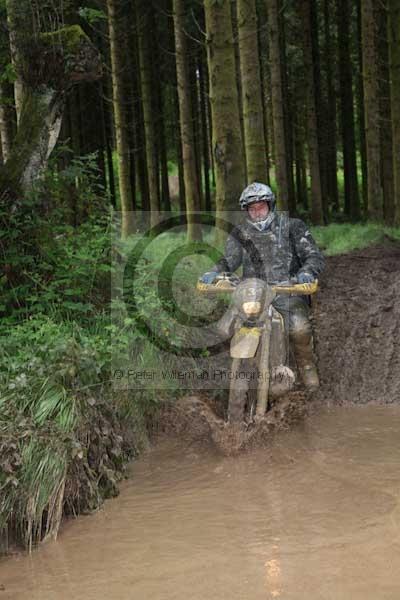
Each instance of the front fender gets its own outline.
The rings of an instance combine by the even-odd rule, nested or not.
[[[261,337],[262,329],[257,327],[251,327],[251,328],[242,326],[234,335],[231,340],[230,351],[231,358],[251,358],[255,356]]]

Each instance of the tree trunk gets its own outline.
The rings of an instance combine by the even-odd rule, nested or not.
[[[178,167],[179,196],[179,209],[182,214],[186,212],[186,199],[184,177],[184,171],[182,151],[182,144],[181,129],[179,115],[179,101],[178,97],[177,84],[176,85],[176,92],[174,95],[174,120],[175,124],[174,133],[174,142],[176,150]],[[176,78],[176,72],[175,75]]]
[[[307,107],[307,116],[308,128],[307,133],[309,158],[311,178],[311,219],[314,224],[319,225],[324,223],[319,158],[317,123],[317,110],[315,98],[314,73],[314,69],[312,52],[311,7],[310,0],[303,0],[300,6],[303,26],[303,46],[305,73],[305,80]]]
[[[20,37],[26,29],[30,19],[27,19],[28,13],[26,9],[27,7],[26,2],[19,0],[6,0],[7,15],[9,30],[9,36],[11,56],[11,62],[17,74],[17,77],[14,83],[14,94],[17,123],[19,124],[22,109],[24,90],[23,78],[20,73],[20,64],[22,59],[21,46],[20,48],[21,41]]]
[[[201,53],[198,60],[199,83],[200,89],[200,104],[201,116],[202,138],[202,151],[203,157],[204,179],[205,205],[205,210],[210,213],[211,209],[211,201],[210,178],[210,167],[209,144],[209,133],[207,118],[207,100],[204,67],[203,54]]]
[[[286,34],[284,6],[283,4],[278,16],[280,53],[280,63],[282,86],[283,106],[283,110],[285,137],[285,145],[287,154],[286,163],[288,190],[288,208],[290,213],[294,215],[296,211],[296,203],[294,187],[293,160],[293,134],[292,109],[291,98],[288,79],[288,74],[286,56]]]
[[[161,34],[161,24],[158,24],[153,12],[152,17],[152,26],[155,33],[156,39],[153,46],[154,58],[153,76],[154,82],[153,86],[155,91],[155,108],[157,112],[156,125],[159,153],[160,189],[160,208],[165,211],[170,212],[171,206],[168,173],[168,164],[167,147],[165,129],[164,92],[165,93],[163,82],[161,76],[163,69],[163,65],[160,59],[159,42]]]
[[[107,0],[110,47],[113,95],[114,117],[119,170],[118,171],[122,225],[121,235],[124,239],[133,232],[135,226],[134,222],[131,181],[130,176],[129,131],[124,95],[126,78],[124,54],[125,46],[124,42],[125,28],[122,20],[120,0]]]
[[[146,156],[150,204],[150,226],[156,225],[159,221],[160,200],[159,179],[159,173],[156,149],[157,139],[154,118],[154,111],[155,103],[153,82],[152,61],[151,17],[150,13],[152,6],[148,4],[146,0],[137,0],[137,22],[140,27],[139,32],[139,57],[141,81],[141,89],[144,123]]]
[[[320,52],[319,28],[318,15],[317,0],[310,0],[311,16],[311,40],[314,78],[314,91],[316,111],[320,176],[321,186],[322,207],[325,224],[329,219],[329,199],[328,192],[327,157],[328,141],[327,137],[329,129],[327,121],[327,110],[328,112],[327,102],[323,94],[322,87],[321,61]]]
[[[189,241],[201,239],[201,230],[193,213],[200,208],[200,199],[198,173],[196,165],[192,99],[188,66],[187,38],[184,30],[185,12],[184,0],[173,0],[176,64],[178,94],[181,135],[181,141],[187,220],[187,236]]]
[[[381,155],[380,150],[379,119],[379,80],[376,45],[376,25],[373,0],[363,0],[361,4],[363,63],[363,76],[365,111],[366,141],[368,168],[368,217],[374,220],[381,220],[383,215],[383,197],[380,174]]]
[[[337,181],[337,154],[336,131],[336,92],[333,75],[334,65],[334,54],[332,48],[331,19],[330,0],[324,0],[324,31],[325,37],[324,54],[327,84],[328,109],[327,120],[328,131],[327,132],[327,182],[330,207],[336,214],[339,210],[338,186]]]
[[[363,215],[367,217],[368,205],[368,178],[367,155],[366,146],[365,123],[364,95],[363,82],[363,60],[361,16],[361,0],[356,0],[357,20],[357,48],[358,68],[359,72],[357,78],[356,88],[357,92],[356,100],[357,104],[357,121],[359,136],[359,149],[361,161],[362,187],[362,205]]]
[[[218,211],[238,210],[238,200],[244,184],[243,151],[242,141],[239,124],[240,123],[234,49],[233,44],[230,0],[221,0],[217,3],[213,0],[205,0],[205,7],[209,77],[209,82],[213,131],[212,142],[216,176],[216,206]]]
[[[134,137],[135,141],[134,156],[138,183],[138,187],[140,191],[140,206],[142,213],[141,215],[144,226],[148,226],[150,222],[149,216],[150,212],[149,183],[148,183],[146,153],[145,134],[143,109],[143,105],[140,84],[140,71],[138,29],[138,23],[136,17],[136,9],[134,8],[131,13],[131,17],[132,21],[130,31],[130,35],[131,43],[129,47],[131,53],[132,71],[131,75],[132,81],[132,94],[133,92],[132,112],[134,116]]]
[[[388,22],[389,44],[390,66],[391,93],[392,126],[393,148],[394,191],[395,207],[395,222],[396,226],[400,226],[400,6],[397,0],[388,0]]]
[[[101,66],[97,52],[79,26],[72,26],[47,34],[39,34],[30,40],[29,49],[24,52],[25,45],[21,46],[20,76],[24,83],[24,92],[18,132],[15,138],[9,159],[2,170],[0,178],[0,189],[3,198],[11,196],[15,198],[20,192],[25,193],[42,174],[47,165],[48,159],[57,141],[60,130],[66,92],[70,86],[81,81],[98,79],[101,75]],[[68,49],[68,60],[64,60],[66,46]]]
[[[279,0],[267,0],[269,31],[269,45],[271,88],[272,105],[274,140],[275,175],[278,191],[278,205],[281,210],[288,210],[289,206],[288,191],[289,186],[288,181],[288,169],[287,160],[288,154],[286,146],[286,142],[284,116],[283,103],[284,105],[283,93],[281,59],[281,47],[279,35]]]
[[[261,102],[263,114],[263,127],[266,156],[266,168],[267,168],[265,181],[269,186],[270,182],[270,144],[271,146],[268,124],[268,103],[269,97],[267,93],[269,86],[270,77],[269,74],[269,57],[267,36],[265,34],[265,28],[267,24],[267,13],[265,0],[258,0],[256,5],[258,22],[259,24],[257,33],[259,52],[259,61],[261,88]]]
[[[161,182],[161,195],[162,203],[161,208],[167,212],[171,210],[171,203],[168,174],[168,160],[166,142],[165,134],[164,115],[162,108],[162,99],[160,95],[160,117],[158,126],[160,145],[160,160]]]
[[[212,133],[213,129],[212,124],[212,114],[210,96],[210,84],[208,71],[207,48],[206,49],[206,55],[205,70],[207,75],[205,77],[205,87],[207,116],[208,136],[209,148],[209,152],[211,172],[212,182],[212,186],[215,191],[216,185],[215,165],[214,156],[212,142]]]
[[[339,61],[341,114],[341,123],[345,192],[345,212],[352,220],[356,220],[360,217],[357,174],[356,151],[354,121],[354,107],[352,73],[352,64],[350,50],[349,19],[348,0],[339,0],[337,5],[338,25],[338,39]]]
[[[387,19],[387,7],[385,2],[379,5],[378,9],[379,27],[379,42],[378,46],[379,58],[380,88],[380,134],[381,156],[381,177],[383,193],[383,209],[385,222],[389,225],[393,223],[395,213],[394,200],[393,163],[393,154],[392,131],[391,124],[392,120],[391,113],[390,86],[389,59]]]
[[[117,211],[116,186],[113,159],[114,137],[114,127],[112,109],[112,84],[110,76],[106,73],[104,79],[103,88],[105,97],[102,100],[105,114],[106,136],[107,143],[106,148],[108,168],[108,181],[112,205]]]
[[[190,81],[191,99],[194,140],[194,151],[197,174],[197,178],[199,187],[199,200],[198,209],[201,210],[203,203],[202,176],[201,173],[201,137],[200,114],[199,98],[198,79],[197,65],[195,56],[191,56],[191,60],[189,60],[189,71]],[[196,51],[189,49],[189,55],[195,55]]]
[[[101,82],[99,87],[100,99],[100,106],[104,144],[106,159],[106,168],[108,177],[105,178],[108,180],[108,189],[110,196],[110,200],[113,207],[116,208],[115,182],[114,177],[114,172],[112,158],[112,151],[111,142],[112,134],[110,124],[110,116],[109,111],[105,105],[104,96],[104,88]]]
[[[305,136],[304,125],[301,118],[301,104],[299,103],[295,108],[295,113],[293,119],[294,134],[295,164],[296,190],[298,203],[302,205],[303,209],[307,211],[308,207],[307,178],[307,174],[305,154]]]
[[[6,94],[5,88],[5,84],[0,84],[0,127],[1,147],[3,163],[7,162],[11,152],[12,142],[12,117],[10,108]]]
[[[246,182],[248,180],[247,173],[247,165],[244,138],[245,140],[244,125],[243,100],[243,94],[241,77],[239,45],[238,41],[239,37],[237,14],[237,0],[230,0],[231,8],[232,37],[235,60],[235,78],[238,95],[238,101],[240,125],[240,134],[242,142],[244,173],[244,178]]]
[[[136,135],[135,87],[134,82],[136,71],[134,62],[135,58],[132,48],[131,40],[136,34],[136,30],[133,25],[134,21],[134,8],[133,3],[125,4],[124,8],[123,31],[120,36],[123,37],[123,51],[124,65],[123,69],[124,77],[124,89],[123,93],[124,105],[124,111],[126,123],[129,155],[129,163],[130,183],[132,202],[132,209],[135,215],[135,221],[139,222],[140,218],[138,212],[138,204],[137,200],[138,196],[137,192],[139,188],[138,183],[138,176],[137,165],[135,159]]]
[[[260,66],[257,31],[258,29],[255,0],[238,0],[237,9],[241,77],[244,126],[244,137],[247,171],[247,182],[257,181],[265,182],[267,174],[266,149],[264,137]]]

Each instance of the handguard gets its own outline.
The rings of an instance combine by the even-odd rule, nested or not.
[[[215,294],[223,292],[231,293],[235,290],[237,286],[240,281],[238,277],[234,275],[230,274],[221,273],[218,277],[216,281],[210,284],[205,283],[198,279],[196,287],[197,291],[204,294]]]
[[[279,294],[285,294],[308,295],[312,295],[318,291],[318,281],[316,278],[313,282],[307,283],[295,283],[281,284],[272,286],[273,291]]]
[[[198,281],[196,287],[197,290],[202,293],[221,293],[222,291],[227,292],[233,292],[234,288],[229,282],[225,281],[219,281],[214,284],[208,284]]]

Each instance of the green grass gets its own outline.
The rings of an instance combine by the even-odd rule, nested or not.
[[[400,241],[400,228],[390,228],[376,223],[354,224],[347,223],[343,224],[337,224],[333,223],[327,226],[313,227],[312,232],[316,241],[327,256],[342,254],[357,249],[361,249],[382,242],[386,236],[396,239]]]

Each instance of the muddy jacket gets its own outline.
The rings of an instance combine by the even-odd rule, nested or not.
[[[259,231],[248,221],[235,227],[228,238],[225,247],[224,257],[217,262],[214,269],[219,272],[226,271],[234,272],[239,266],[243,264],[243,277],[257,277],[271,283],[276,283],[284,281],[302,272],[318,277],[324,267],[324,258],[311,235],[305,223],[301,219],[290,218],[284,213],[273,213],[271,223],[265,231]]]

